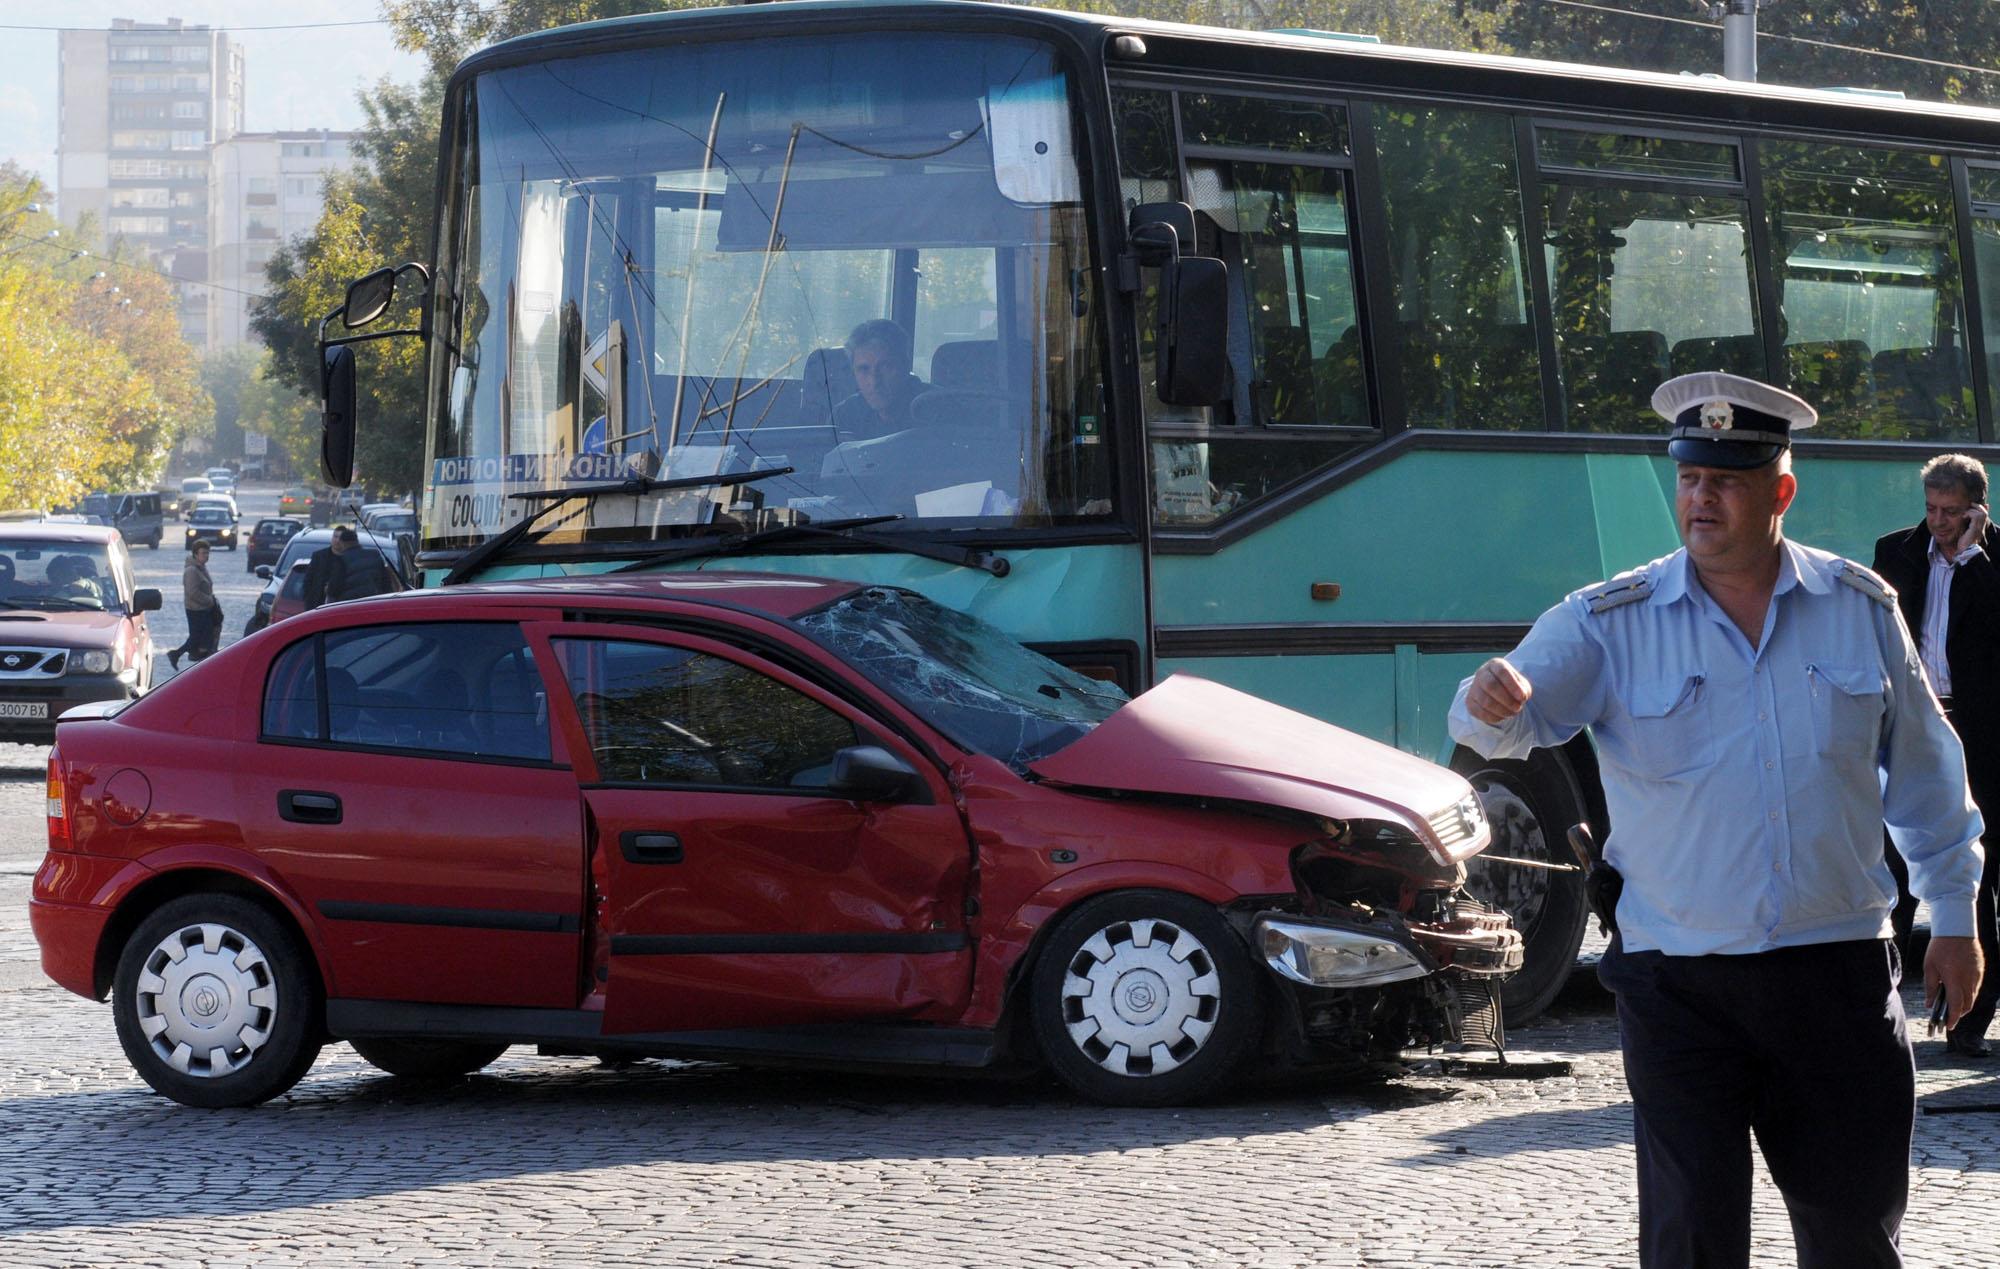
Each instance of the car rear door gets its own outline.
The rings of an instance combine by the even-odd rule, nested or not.
[[[591,832],[591,871],[596,891],[593,961],[606,982],[605,1033],[727,1029],[899,1018],[949,1022],[963,1012],[973,963],[965,916],[973,853],[947,783],[922,752],[860,709],[750,647],[715,639],[614,626],[534,626],[533,632],[569,689],[557,707],[577,761]],[[858,802],[827,788],[834,753],[855,744],[879,744],[918,773],[901,800]]]
[[[348,999],[573,1008],[584,993],[579,951],[584,889],[582,821],[574,777],[551,747],[543,680],[518,626],[511,622],[407,622],[336,629],[297,640],[280,652],[267,675],[261,733],[236,773],[245,837],[311,911],[326,955],[331,994]]]

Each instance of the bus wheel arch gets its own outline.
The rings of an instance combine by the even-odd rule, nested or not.
[[[1570,825],[1587,821],[1602,837],[1603,821],[1601,794],[1596,792],[1596,763],[1582,737],[1561,748],[1536,750],[1525,760],[1489,760],[1460,745],[1450,765],[1474,785],[1493,827],[1492,854],[1558,865],[1575,864],[1565,837]],[[1468,864],[1468,888],[1476,898],[1507,910],[1524,936],[1526,963],[1502,985],[1504,1016],[1511,1025],[1527,1021],[1544,1011],[1569,980],[1584,933],[1588,909],[1580,873],[1482,863],[1476,858]]]

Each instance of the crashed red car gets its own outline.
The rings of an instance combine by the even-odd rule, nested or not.
[[[1495,982],[1520,964],[1520,940],[1505,919],[1466,898],[1462,863],[1489,840],[1472,789],[1450,771],[1211,683],[1176,676],[1134,700],[1028,651],[979,621],[904,591],[802,577],[694,574],[527,582],[421,591],[316,610],[230,648],[132,705],[92,707],[63,719],[49,763],[49,853],[34,882],[31,916],[47,974],[70,991],[110,1001],[120,1040],[139,1074],[167,1097],[201,1106],[252,1104],[291,1087],[331,1038],[392,1073],[439,1075],[475,1070],[515,1043],[560,1053],[1010,1067],[1042,1061],[1084,1096],[1148,1105],[1194,1098],[1252,1062],[1365,1064],[1423,1044],[1497,1032]]]

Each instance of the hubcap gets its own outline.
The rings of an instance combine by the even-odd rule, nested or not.
[[[1550,863],[1568,862],[1554,858],[1547,835],[1531,804],[1509,781],[1494,771],[1484,771],[1469,779],[1480,799],[1493,836],[1492,852],[1498,855]],[[1468,865],[1468,886],[1481,901],[1508,913],[1526,938],[1540,918],[1553,874],[1544,870],[1503,865],[1482,865],[1476,857]]]
[[[1144,919],[1107,925],[1084,943],[1070,963],[1062,988],[1063,1017],[1072,1040],[1094,1063],[1115,1074],[1140,1077],[1164,1073],[1188,1061],[1208,1040],[1219,1012],[1221,985],[1210,951],[1190,932],[1163,920]]]
[[[149,952],[136,985],[136,1013],[141,1031],[157,1056],[177,1071],[198,1078],[215,1078],[242,1069],[269,1040],[280,1003],[273,970],[261,950],[243,934],[224,925],[206,923],[184,927],[166,936]]]

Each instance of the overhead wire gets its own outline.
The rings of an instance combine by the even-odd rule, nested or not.
[[[152,266],[95,252],[48,239],[45,235],[26,234],[16,230],[0,230],[0,235],[25,240],[26,244],[7,253],[24,252],[31,246],[41,245],[66,253],[71,260],[87,258],[120,268],[153,274],[180,285],[194,286],[241,295],[256,299],[271,298],[265,293],[245,290],[201,279],[182,277]]]

